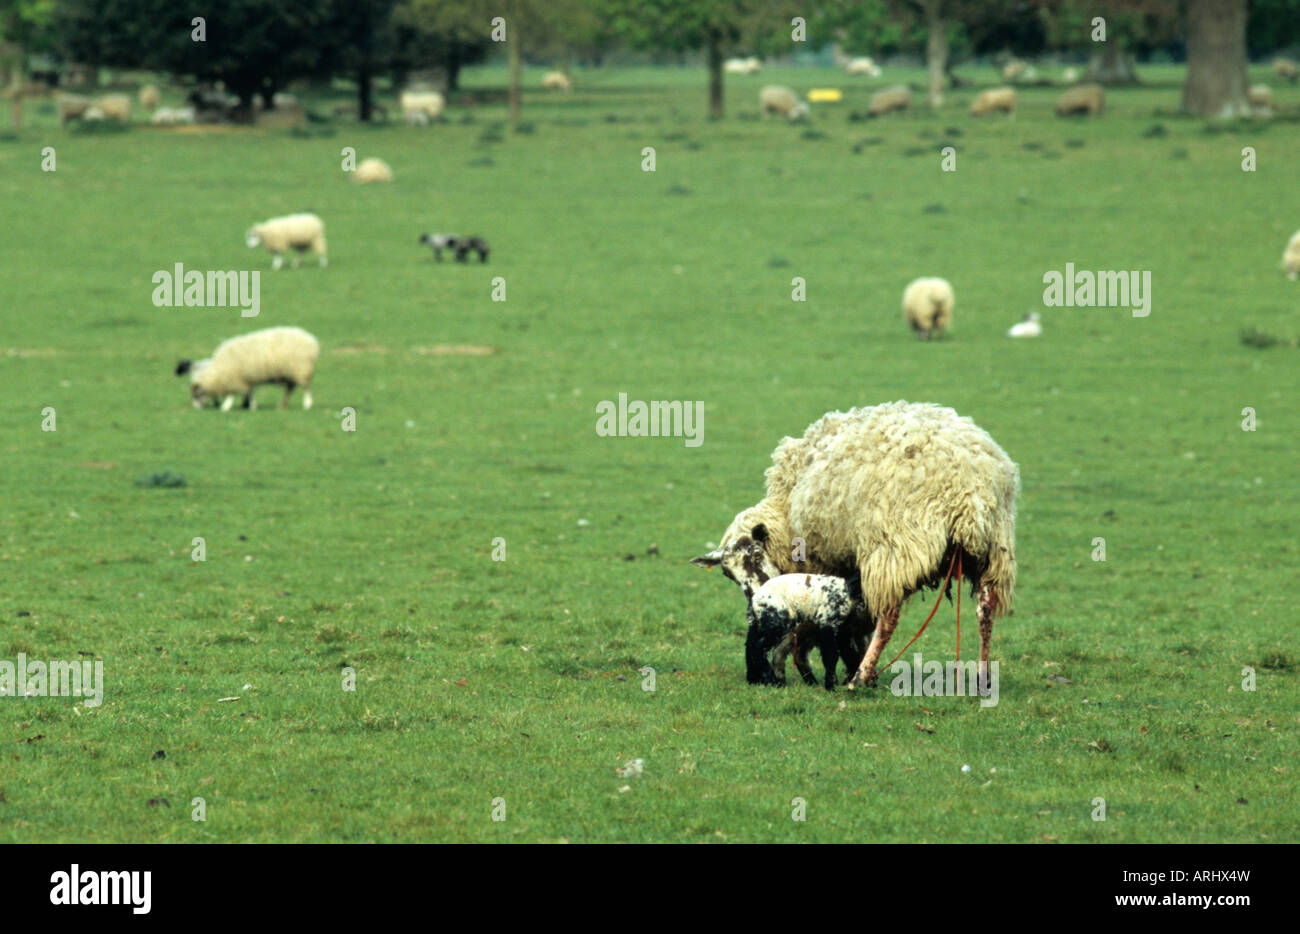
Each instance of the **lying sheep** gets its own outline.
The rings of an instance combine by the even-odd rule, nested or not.
[[[759,97],[760,110],[765,114],[773,114],[786,117],[789,121],[795,121],[808,116],[810,112],[808,104],[800,100],[794,91],[786,87],[770,85],[761,89]]]
[[[164,126],[183,124],[193,124],[197,121],[194,107],[159,107],[152,115],[150,121],[151,125]]]
[[[301,262],[301,254],[311,248],[319,257],[321,267],[327,266],[327,249],[323,222],[315,215],[307,212],[270,219],[249,229],[246,235],[246,243],[251,249],[262,244],[273,257],[273,269],[278,270],[282,264],[282,254],[291,248],[297,253],[292,264],[295,269]]]
[[[1295,280],[1300,274],[1300,230],[1291,237],[1284,254],[1283,259],[1283,268],[1289,279]]]
[[[146,110],[153,111],[157,109],[160,103],[161,97],[159,89],[153,84],[143,86],[139,91],[138,96],[139,102]]]
[[[443,95],[435,91],[402,91],[399,100],[405,122],[414,125],[426,125],[430,122],[438,120],[441,116],[445,105]]]
[[[866,655],[849,684],[851,688],[871,681],[907,598],[922,589],[969,582],[978,593],[977,613],[980,635],[979,673],[986,686],[993,620],[1012,606],[1015,580],[1015,499],[1019,486],[1019,470],[987,433],[949,408],[901,401],[824,415],[799,438],[784,438],[773,453],[763,500],[736,515],[716,550],[691,560],[706,569],[719,565],[749,599],[770,578],[789,573],[860,575],[863,598],[873,617],[874,630]]]
[[[845,66],[845,70],[848,75],[863,75],[874,78],[881,76],[881,70],[870,57],[857,57],[848,61]]]
[[[969,111],[971,116],[977,117],[996,112],[1004,112],[1014,116],[1017,103],[1017,91],[1009,86],[982,91],[974,100]]]
[[[746,670],[748,683],[785,684],[785,659],[793,650],[797,669],[806,684],[817,684],[807,660],[813,648],[819,649],[824,669],[823,683],[826,690],[834,691],[836,662],[843,658],[847,678],[858,669],[866,648],[866,638],[870,627],[869,616],[856,575],[848,579],[829,575],[787,574],[771,578],[756,590],[747,610]]]
[[[477,253],[481,263],[486,262],[490,251],[488,245],[485,240],[477,236],[464,237],[448,234],[426,234],[420,237],[419,242],[429,246],[432,250],[436,259],[441,262],[443,249],[450,249],[454,251],[458,262],[466,262],[470,251]]]
[[[1058,116],[1064,116],[1078,114],[1085,114],[1093,116],[1098,116],[1102,114],[1104,109],[1104,91],[1101,85],[1093,83],[1075,86],[1064,92],[1058,100],[1055,111]]]
[[[351,175],[351,180],[356,183],[362,183],[393,182],[393,173],[387,163],[380,159],[372,157],[362,161]]]
[[[929,340],[936,331],[941,332],[947,329],[951,324],[955,300],[952,287],[945,279],[933,277],[921,277],[908,284],[903,294],[902,307],[905,319],[916,333],[918,338]]]
[[[750,75],[758,73],[761,69],[761,62],[755,57],[747,58],[732,58],[725,61],[723,67],[725,73],[735,74]]]
[[[1273,63],[1273,70],[1276,76],[1292,83],[1295,83],[1300,75],[1300,69],[1294,61],[1286,58],[1278,58]]]
[[[564,73],[560,71],[551,71],[546,74],[543,79],[543,87],[548,90],[553,90],[565,92],[570,92],[572,89],[572,83],[570,78]]]
[[[870,116],[875,117],[895,111],[905,111],[911,108],[912,98],[910,89],[905,86],[900,85],[880,91],[872,96],[868,110]]]
[[[295,387],[303,387],[303,409],[310,409],[312,404],[310,386],[320,347],[315,337],[298,327],[273,327],[227,340],[220,344],[211,358],[199,361],[181,360],[176,369],[176,375],[191,375],[191,396],[194,407],[199,410],[210,403],[219,404],[222,411],[232,409],[236,396],[243,396],[243,408],[255,408],[253,392],[259,384],[278,383],[286,388],[279,407],[285,408]]]

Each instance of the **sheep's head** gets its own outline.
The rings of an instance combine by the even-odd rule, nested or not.
[[[261,237],[256,228],[250,228],[245,235],[246,243],[249,248],[255,248],[261,244]]]
[[[724,535],[721,545],[714,551],[691,559],[692,563],[708,569],[721,565],[724,575],[738,585],[748,601],[763,583],[782,572],[772,557],[773,537],[765,517],[755,507],[738,514]]]

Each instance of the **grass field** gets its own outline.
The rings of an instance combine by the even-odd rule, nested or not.
[[[1015,121],[966,117],[973,90],[953,91],[945,111],[858,122],[871,88],[921,73],[852,85],[837,73],[799,70],[728,79],[729,117],[706,121],[704,75],[696,68],[579,73],[572,96],[527,95],[520,132],[507,127],[502,104],[455,108],[432,129],[315,125],[308,131],[72,133],[35,106],[23,131],[0,138],[0,459],[0,659],[102,659],[106,698],[94,709],[73,698],[0,698],[0,841],[499,841],[1296,842],[1300,691],[1295,634],[1297,406],[1300,287],[1279,272],[1281,249],[1300,222],[1294,202],[1300,88],[1275,87],[1280,119],[1212,128],[1177,115],[1179,71],[1148,69],[1153,87],[1111,93],[1103,119],[1065,122],[1050,115],[1056,90],[1026,89]],[[758,688],[743,681],[744,599],[728,581],[687,564],[759,497],[771,448],[827,411],[894,399],[942,402],[977,420],[1020,465],[1017,610],[994,629],[1001,703],[860,692]],[[305,326],[323,343],[311,411],[274,409],[280,390],[263,388],[258,411],[193,411],[174,364],[245,330],[283,324]],[[180,262],[188,269],[261,269],[261,316],[226,308],[154,308],[151,276]],[[1044,271],[1078,268],[1151,271],[1150,317],[1112,308],[1042,309]],[[618,396],[705,401],[704,440],[597,437],[595,404]],[[309,208],[327,221],[331,264],[271,273],[269,257],[242,244],[251,222]],[[925,273],[953,281],[958,303],[950,339],[922,344],[906,330],[897,304],[905,283]],[[768,82],[849,88],[803,127],[757,119],[757,88]],[[494,251],[488,265],[434,264],[416,237],[443,229],[486,236]],[[393,165],[392,186],[350,186],[339,168],[344,145]],[[945,606],[917,645],[927,658],[951,658],[954,614]],[[1040,341],[1007,341],[1004,330],[1034,308],[1045,313]],[[914,599],[888,655],[903,647],[930,608]],[[1264,351],[1238,341],[1247,325],[1286,339]],[[467,72],[470,91],[501,86],[501,71]],[[184,487],[141,487],[136,480],[170,469]],[[441,345],[492,346],[492,355],[439,355]],[[614,770],[638,757],[645,774],[625,780]],[[957,149],[957,171],[940,171],[942,146]],[[807,280],[807,302],[791,302],[792,277]],[[43,146],[56,149],[57,171],[40,171]],[[1244,146],[1256,148],[1258,171],[1242,172]],[[644,146],[656,147],[656,172],[641,171]],[[642,666],[656,669],[656,691],[642,691]],[[1257,669],[1258,690],[1242,691],[1244,667]],[[190,560],[194,537],[206,539],[206,561]],[[976,644],[968,602],[963,648]]]

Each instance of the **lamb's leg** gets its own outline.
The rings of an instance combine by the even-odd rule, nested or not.
[[[870,644],[857,672],[847,684],[850,690],[874,680],[877,674],[876,669],[880,656],[898,624],[900,608],[895,606],[884,610],[876,617],[875,628]]]
[[[997,604],[996,597],[989,582],[982,582],[979,589],[977,615],[980,634],[979,683],[981,693],[986,693],[989,689],[989,669],[991,638],[994,614]]]
[[[828,691],[834,691],[836,682],[835,675],[837,662],[839,658],[839,645],[836,628],[829,626],[819,627],[819,650],[824,669],[824,688]]]
[[[817,681],[812,671],[809,658],[815,642],[819,638],[813,627],[801,624],[793,631],[791,641],[795,642],[798,650],[795,654],[795,661],[796,667],[804,682],[809,685],[816,685]],[[802,642],[797,641],[802,637]]]
[[[751,605],[747,612],[749,623],[745,647],[746,657],[746,676],[749,684],[778,684],[773,667],[767,656],[766,647],[758,619]]]

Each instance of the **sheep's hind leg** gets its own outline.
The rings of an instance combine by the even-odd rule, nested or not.
[[[305,385],[303,388],[303,406],[304,410],[309,410],[312,406],[312,398],[310,390]]]
[[[281,401],[279,408],[283,409],[288,407],[290,397],[296,385],[291,380],[286,380],[284,384],[285,386],[285,393]]]
[[[273,254],[273,270],[277,270],[281,269],[283,262],[283,256],[279,253]]]
[[[226,395],[222,401],[220,407],[221,411],[225,412],[230,410],[233,406],[235,399],[235,395]]]
[[[981,582],[979,589],[977,615],[980,634],[979,677],[979,690],[986,697],[989,690],[989,666],[993,617],[998,602],[989,582]]]
[[[870,644],[857,672],[848,683],[849,690],[853,690],[859,686],[875,680],[877,674],[876,669],[880,656],[898,624],[900,608],[896,606],[885,610],[878,615]]]

